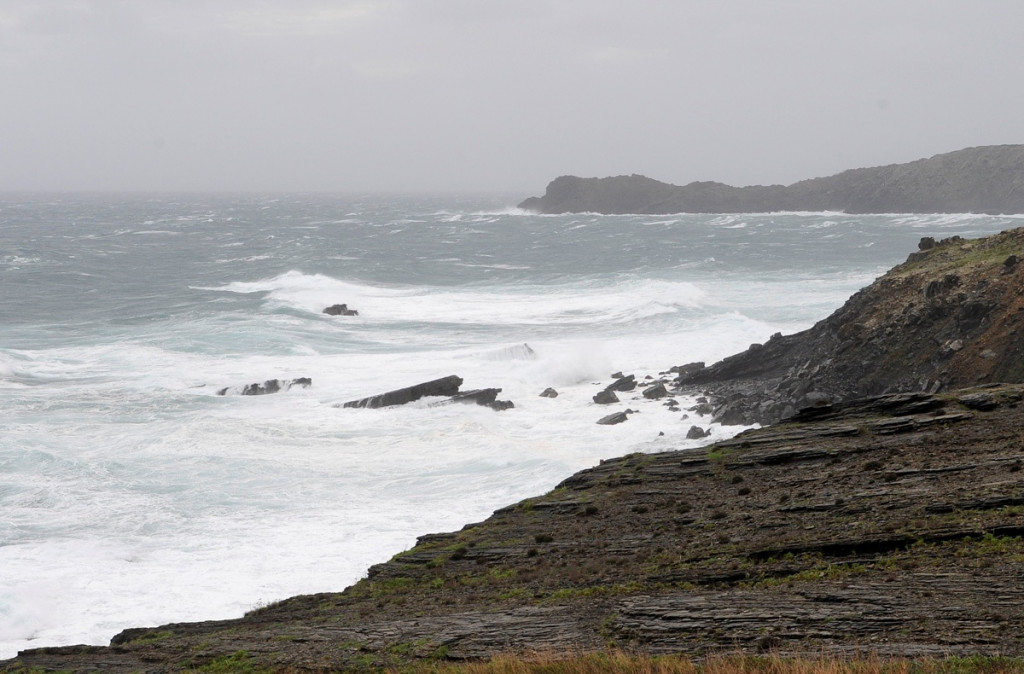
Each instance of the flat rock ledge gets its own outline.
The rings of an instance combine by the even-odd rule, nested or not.
[[[1024,445],[1024,386],[994,385],[940,394],[913,392],[814,408],[783,424],[750,431],[698,450],[626,455],[573,475],[548,494],[510,505],[459,531],[421,536],[414,547],[369,570],[368,577],[343,592],[295,597],[251,612],[241,619],[126,629],[110,645],[31,649],[0,665],[3,669],[157,671],[236,664],[299,671],[360,670],[430,661],[486,658],[497,653],[597,650],[612,646],[646,653],[754,653],[907,656],[989,655],[1024,656]]]

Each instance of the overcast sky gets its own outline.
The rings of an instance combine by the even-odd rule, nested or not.
[[[716,179],[733,185],[785,183],[856,167],[907,161],[969,146],[1024,142],[1024,3],[1020,0],[385,0],[0,0],[0,190],[503,191],[538,195],[559,174],[598,176],[638,173],[676,184]]]

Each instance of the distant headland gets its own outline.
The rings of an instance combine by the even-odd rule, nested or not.
[[[680,187],[638,175],[601,178],[558,177],[548,185],[544,196],[528,198],[519,204],[520,208],[541,213],[594,212],[607,214],[728,213],[794,211],[839,211],[849,213],[963,213],[1008,214],[1024,213],[1024,145],[999,145],[968,148],[902,164],[848,170],[832,176],[805,180],[786,186],[781,185],[736,187],[717,182],[694,182]]]

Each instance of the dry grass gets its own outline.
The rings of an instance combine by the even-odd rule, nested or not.
[[[417,667],[416,671],[428,671],[440,674],[739,674],[995,674],[1024,673],[1024,660],[1016,658],[982,657],[935,659],[895,659],[872,656],[857,659],[843,660],[829,657],[815,658],[787,658],[779,656],[719,656],[696,661],[684,656],[645,656],[614,652],[585,654],[573,657],[536,654],[528,657],[512,656],[498,656],[487,662],[458,664],[437,664],[431,667]]]

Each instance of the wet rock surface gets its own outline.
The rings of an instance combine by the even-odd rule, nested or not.
[[[208,666],[243,652],[249,664],[298,671],[395,665],[423,660],[468,659],[515,651],[601,649],[611,645],[652,653],[729,651],[828,654],[934,655],[971,654],[1024,655],[1024,444],[1024,387],[1002,384],[947,393],[907,392],[804,409],[794,421],[748,432],[699,450],[627,455],[574,474],[548,494],[513,504],[460,531],[422,536],[413,548],[369,570],[368,577],[343,592],[300,596],[257,610],[240,619],[126,630],[108,647],[49,648],[23,652],[4,667],[126,671]]]

